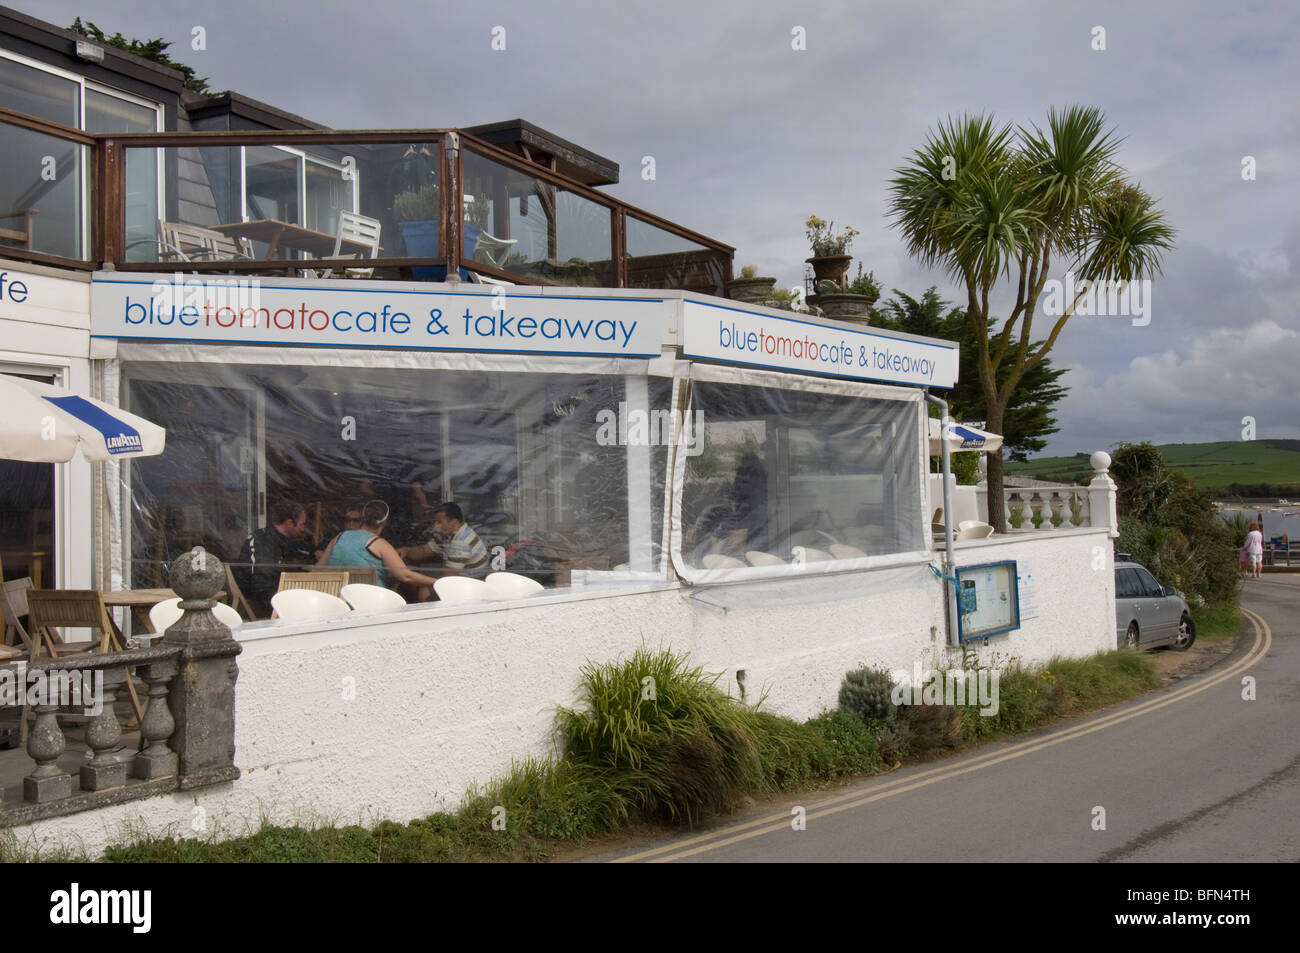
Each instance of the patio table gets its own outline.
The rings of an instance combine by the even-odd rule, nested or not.
[[[26,563],[32,583],[35,588],[42,588],[43,574],[43,560],[49,554],[45,551],[25,550],[6,550],[0,553],[0,563]]]
[[[240,222],[209,226],[211,230],[237,238],[244,238],[265,243],[267,247],[265,260],[275,259],[281,245],[297,250],[307,252],[318,258],[333,256],[337,239],[335,235],[318,231],[284,221],[263,219],[244,222]],[[356,254],[364,257],[370,253],[370,246],[344,237],[339,252],[340,257]]]

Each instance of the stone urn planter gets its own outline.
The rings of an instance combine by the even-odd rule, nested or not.
[[[725,285],[728,299],[750,303],[761,303],[768,298],[776,284],[776,277],[754,277],[750,278],[740,277],[729,282]]]
[[[815,295],[815,304],[829,318],[864,324],[869,324],[872,306],[875,299],[866,295],[843,293],[830,293]]]
[[[846,254],[839,255],[817,256],[806,259],[807,263],[812,264],[815,283],[826,279],[841,284],[846,274],[853,256]]]

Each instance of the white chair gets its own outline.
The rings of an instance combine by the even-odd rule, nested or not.
[[[487,583],[481,580],[463,576],[444,576],[436,580],[434,587],[440,601],[447,602],[481,601],[491,599],[492,595]]]
[[[342,599],[321,591],[306,589],[289,589],[278,592],[272,596],[271,603],[280,621],[299,621],[326,618],[351,613],[351,607]]]
[[[769,553],[761,551],[749,551],[745,554],[747,562],[752,566],[782,566],[786,565],[785,561],[778,557]]]
[[[343,585],[341,592],[343,599],[356,611],[372,612],[396,609],[406,605],[406,600],[397,592],[383,587],[361,583]]]
[[[863,558],[867,556],[866,552],[856,547],[837,543],[830,546],[831,555],[836,559],[844,559]]]
[[[746,568],[746,563],[734,557],[722,554],[709,554],[702,557],[701,562],[704,568],[709,570],[742,568]]]
[[[544,587],[534,579],[519,574],[507,572],[494,572],[487,575],[485,582],[491,592],[491,597],[500,600],[522,598],[544,591]]]
[[[796,546],[792,548],[792,555],[795,561],[801,561],[806,564],[812,562],[829,561],[833,558],[830,553],[823,550],[802,546]]]
[[[503,270],[517,239],[503,239],[492,235],[483,230],[479,235],[471,259],[480,260]]]
[[[335,246],[331,257],[338,258],[343,257],[376,258],[380,242],[381,224],[379,220],[348,211],[340,211]],[[349,268],[345,269],[346,276],[354,278],[370,278],[373,274],[373,268]],[[351,245],[362,244],[368,246],[368,254],[360,255],[356,253],[343,254],[342,248],[345,241]],[[301,273],[306,277],[328,278],[333,276],[333,268],[328,268],[318,273],[308,268]]]
[[[155,604],[149,611],[150,624],[154,630],[153,636],[161,636],[185,614],[179,607],[181,599],[176,597]],[[222,603],[217,603],[212,610],[218,620],[232,629],[242,625],[244,620],[235,609]]]
[[[977,520],[964,520],[958,522],[957,527],[958,531],[965,530],[973,527],[987,525],[983,521]]]
[[[994,534],[994,529],[992,525],[980,522],[976,522],[976,524],[965,528],[959,529],[954,538],[956,540],[964,540],[983,539],[989,537]]]

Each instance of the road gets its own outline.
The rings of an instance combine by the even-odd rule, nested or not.
[[[799,862],[1247,862],[1300,860],[1300,613],[1300,576],[1273,576],[1247,582],[1242,601],[1247,617],[1246,635],[1226,660],[1211,669],[1117,707],[937,763],[911,767],[822,794],[766,805],[705,830],[585,858],[590,861]],[[1246,678],[1254,678],[1256,700],[1244,700]],[[806,829],[793,829],[796,808],[806,813]]]

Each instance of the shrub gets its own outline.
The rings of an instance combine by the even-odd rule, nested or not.
[[[909,751],[913,754],[922,754],[942,747],[957,748],[962,739],[962,715],[955,706],[941,705],[900,705],[901,716],[909,731]]]
[[[615,789],[644,813],[692,821],[708,813],[723,810],[745,792],[748,782],[759,769],[759,755],[747,710],[716,687],[717,676],[707,678],[701,669],[689,667],[685,656],[669,652],[651,653],[642,648],[626,662],[583,666],[581,690],[589,711],[561,708],[556,717],[568,760],[600,770]]]
[[[848,672],[842,682],[838,697],[839,710],[853,713],[865,722],[876,719],[893,720],[896,715],[896,708],[891,699],[893,684],[892,676],[883,668],[863,668]]]

